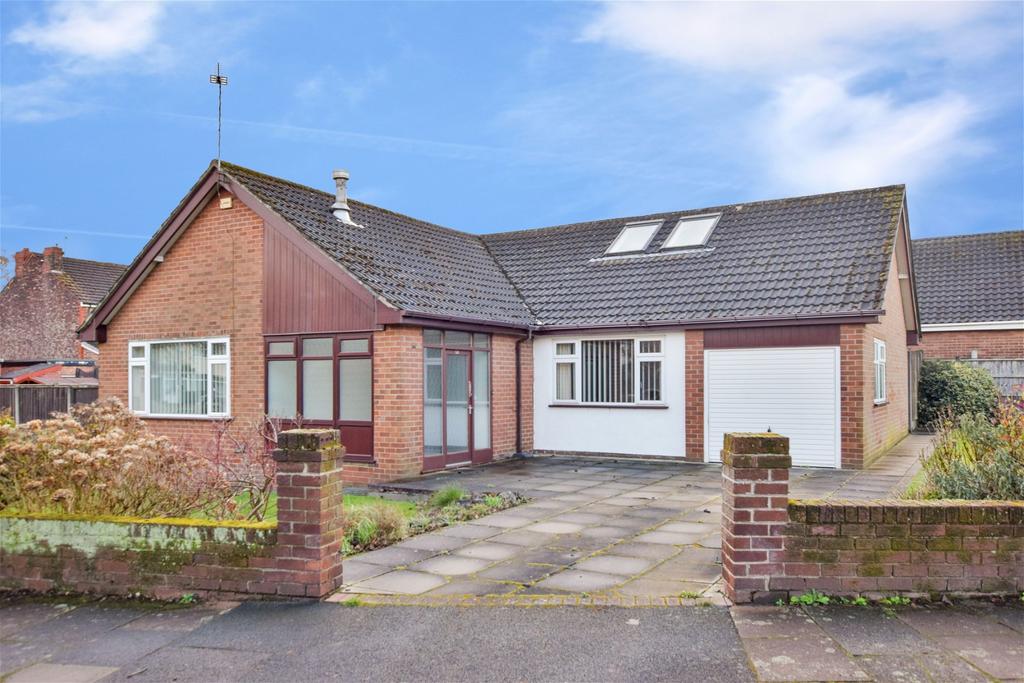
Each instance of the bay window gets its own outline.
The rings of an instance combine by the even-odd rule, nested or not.
[[[155,417],[227,417],[230,413],[230,365],[229,342],[227,338],[208,339],[136,341],[129,342],[128,360],[129,380],[129,409],[139,414]]]
[[[618,339],[587,339],[556,342],[554,350],[554,403],[586,405],[637,405],[662,403],[662,387],[661,378],[663,354],[663,339],[644,339],[622,338]]]

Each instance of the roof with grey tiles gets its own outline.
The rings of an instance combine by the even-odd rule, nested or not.
[[[913,240],[912,250],[922,324],[962,323],[1024,320],[1024,231],[1011,231]]]
[[[886,275],[903,198],[902,185],[883,188],[590,222],[536,230],[487,235],[484,241],[518,287],[542,324],[559,326],[680,321],[721,321],[736,318],[815,316],[881,310]],[[666,252],[659,250],[680,217],[721,212],[721,217],[703,248]],[[643,255],[611,258],[603,254],[626,222],[662,218],[664,222]]]
[[[887,273],[904,195],[903,185],[846,192],[707,208],[478,236],[434,225],[350,199],[352,218],[361,228],[348,227],[334,219],[330,211],[334,195],[225,163],[223,169],[388,302],[407,311],[519,324],[562,326],[658,323],[865,313],[881,309]],[[721,212],[722,216],[704,247],[672,252],[659,251],[679,217]],[[664,219],[644,254],[609,258],[602,256],[627,221]]]
[[[527,325],[532,324],[532,317],[522,299],[489,253],[480,237],[439,226],[354,200],[349,200],[352,219],[360,228],[340,223],[331,213],[334,195],[223,162],[223,169],[357,278],[389,303],[409,312]]]
[[[81,298],[82,303],[89,305],[95,305],[101,301],[126,269],[125,265],[74,258],[64,256],[62,269],[70,284]]]

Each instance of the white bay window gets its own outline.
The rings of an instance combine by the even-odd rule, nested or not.
[[[584,405],[627,405],[662,404],[662,381],[663,339],[651,339],[621,338],[617,339],[588,339],[556,342],[554,356],[554,403]]]
[[[230,413],[230,365],[229,342],[227,338],[154,341],[133,341],[129,343],[129,407],[133,412],[154,417],[227,417]]]

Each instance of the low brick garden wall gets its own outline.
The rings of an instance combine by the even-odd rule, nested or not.
[[[340,463],[344,450],[339,443],[337,430],[294,430],[282,433],[273,456],[277,462],[278,522],[210,522],[199,520],[138,519],[111,517],[80,517],[56,515],[16,515],[0,513],[0,586],[39,591],[60,590],[116,595],[138,592],[149,597],[168,599],[191,593],[203,596],[246,598],[257,596],[323,597],[341,585],[342,484]]]
[[[837,595],[870,594],[1019,595],[1024,589],[1024,501],[924,501],[886,500],[870,502],[828,501],[792,501],[788,499],[790,458],[787,438],[774,434],[726,434],[723,452],[723,572],[726,594],[732,601],[768,603],[812,590]]]

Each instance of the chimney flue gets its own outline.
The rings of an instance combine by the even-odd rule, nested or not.
[[[44,271],[53,272],[63,272],[63,250],[58,246],[53,246],[44,248],[43,255],[43,261]]]
[[[347,182],[350,177],[349,172],[339,169],[333,171],[332,176],[336,184],[336,200],[331,209],[334,216],[340,221],[346,224],[354,225],[347,201]]]

